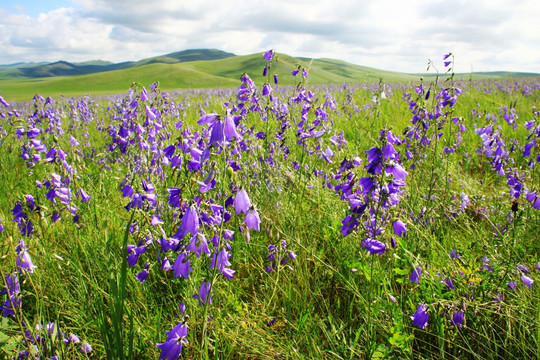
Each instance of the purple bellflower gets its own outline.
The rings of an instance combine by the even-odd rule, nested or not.
[[[184,344],[188,344],[187,337],[188,328],[186,324],[180,323],[169,331],[167,331],[167,340],[163,343],[158,343],[157,346],[161,351],[159,359],[176,360],[180,355]]]
[[[428,324],[429,315],[427,312],[427,305],[423,304],[420,304],[417,309],[415,313],[411,318],[413,321],[413,326],[420,327],[418,328],[424,329]]]
[[[419,284],[419,281],[421,273],[422,272],[420,267],[416,267],[411,274],[409,278],[410,281],[415,283],[418,284]]]
[[[241,213],[247,214],[248,211],[251,206],[251,202],[247,193],[244,189],[241,189],[237,194],[235,200],[235,207],[236,215],[240,214]]]

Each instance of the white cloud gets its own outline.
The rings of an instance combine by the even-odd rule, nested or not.
[[[540,27],[536,18],[540,11],[540,3],[536,0],[519,0],[511,2],[497,0],[457,1],[401,1],[387,0],[371,1],[323,0],[316,2],[304,0],[296,1],[291,0],[185,1],[162,0],[155,2],[139,0],[73,0],[77,7],[53,9],[36,17],[0,8],[0,63],[23,61],[52,61],[62,59],[70,61],[101,59],[116,61],[134,60],[189,48],[216,48],[239,54],[261,52],[269,48],[295,56],[336,58],[362,65],[405,72],[423,72],[428,58],[438,61],[445,52],[452,51],[456,56],[457,71],[469,72],[472,63],[475,71],[494,70],[540,71]]]

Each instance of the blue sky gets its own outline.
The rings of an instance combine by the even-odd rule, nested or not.
[[[117,62],[140,59],[191,48],[215,48],[241,55],[264,51],[273,48],[277,53],[316,58],[324,57],[338,59],[361,65],[404,72],[424,72],[429,58],[441,64],[442,55],[450,51],[454,53],[456,60],[456,70],[460,72],[504,70],[540,72],[540,1],[536,0],[406,0],[316,0],[202,0],[198,1],[164,0],[4,0],[0,6],[0,64],[37,61],[82,61],[98,59]]]
[[[64,0],[14,0],[12,1],[8,0],[6,1],[10,6],[7,7],[9,11],[16,12],[25,13],[32,17],[36,18],[41,13],[46,13],[52,10],[63,7],[74,7],[75,5],[74,1]]]

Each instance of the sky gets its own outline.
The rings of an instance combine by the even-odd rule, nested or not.
[[[442,72],[442,56],[450,51],[455,56],[455,72],[486,71],[509,71],[540,72],[540,0],[534,0],[309,0],[98,0],[3,0],[0,4],[0,64],[62,60],[76,62],[100,59],[114,62],[133,61],[187,49],[213,48],[244,56],[272,49],[277,53],[313,58],[331,58],[380,69],[412,73],[426,72],[428,59]]]

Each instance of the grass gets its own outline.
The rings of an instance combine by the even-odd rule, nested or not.
[[[15,248],[22,237],[10,211],[18,200],[35,227],[33,236],[24,239],[35,268],[33,274],[21,274],[22,317],[0,323],[0,356],[7,358],[26,348],[16,321],[24,319],[31,329],[38,323],[54,322],[64,333],[73,333],[94,347],[89,354],[80,353],[78,346],[40,345],[41,355],[50,357],[55,352],[62,358],[155,359],[161,354],[156,345],[167,340],[166,332],[184,319],[190,328],[182,352],[183,358],[270,359],[440,358],[459,359],[534,358],[540,354],[538,284],[529,289],[522,283],[517,264],[528,266],[532,280],[537,280],[539,213],[521,195],[518,210],[513,212],[506,178],[495,174],[487,158],[475,152],[483,143],[473,129],[488,125],[487,114],[497,114],[501,135],[508,146],[514,138],[522,147],[529,133],[522,125],[533,117],[530,110],[537,101],[538,89],[529,96],[489,83],[458,84],[465,90],[441,123],[425,130],[434,141],[419,152],[426,157],[406,160],[405,145],[395,145],[408,172],[400,202],[387,210],[391,220],[377,237],[388,246],[384,255],[370,255],[362,245],[368,229],[362,224],[346,238],[342,234],[342,223],[351,206],[335,188],[347,178],[341,161],[359,156],[363,163],[351,169],[354,179],[370,176],[363,167],[369,162],[365,151],[381,144],[380,129],[390,129],[400,136],[411,124],[411,110],[403,95],[415,91],[402,83],[384,83],[387,98],[374,104],[372,95],[381,93],[377,85],[305,85],[307,89],[274,85],[275,102],[258,92],[258,102],[249,102],[238,126],[244,142],[233,140],[225,152],[214,146],[200,171],[188,171],[188,163],[195,158],[190,148],[206,147],[211,130],[197,124],[202,110],[227,116],[225,107],[239,101],[234,91],[178,91],[167,97],[150,90],[147,102],[140,100],[140,86],[133,95],[55,99],[50,105],[40,101],[17,105],[21,118],[6,114],[1,120],[0,150],[0,216],[3,226],[0,268],[4,277],[16,268]],[[245,216],[229,206],[230,221],[201,227],[213,253],[229,247],[234,278],[227,281],[212,264],[212,257],[189,250],[192,271],[188,279],[174,276],[174,270],[160,270],[165,255],[174,267],[177,251],[161,251],[160,238],[170,238],[177,232],[187,205],[220,217],[215,207],[234,195],[234,187],[245,188],[261,219],[261,231],[250,230],[247,243]],[[148,65],[128,72],[108,73],[112,85],[121,82],[115,76],[140,76],[144,84],[159,80],[162,87],[211,71],[212,63],[197,62],[182,66]],[[60,159],[49,163],[43,159],[30,166],[20,153],[28,138],[15,136],[15,130],[41,127],[39,140],[66,152],[67,169]],[[50,215],[66,206],[57,198],[54,204],[46,198],[52,173],[60,174],[73,195],[69,203],[77,207],[78,223],[66,209],[61,211],[61,221],[53,222]],[[158,205],[125,211],[130,200],[120,190],[127,184],[144,196],[141,180],[153,183]],[[527,191],[538,191],[538,167],[530,169],[518,150],[511,154]],[[269,244],[278,247],[283,239],[297,257],[267,273]],[[110,135],[128,127],[130,111],[134,122],[145,128],[145,133],[129,133],[134,143],[123,151]],[[165,163],[163,152],[157,157],[141,140],[162,150],[173,143],[184,161],[176,171]],[[329,131],[319,138],[308,137],[298,146],[297,130],[304,109],[311,127]],[[454,155],[445,155],[442,148],[456,139],[452,117],[460,117],[467,129]],[[135,267],[126,266],[126,244],[148,246]],[[335,67],[334,61],[313,62],[308,83],[324,82],[326,74],[318,69]],[[411,317],[422,302],[428,306],[429,324],[423,329],[413,326]],[[213,283],[212,304],[200,306],[195,297],[204,281]],[[516,131],[502,119],[501,106],[515,104],[519,124]],[[223,60],[212,82],[231,77],[236,66],[232,58]],[[394,236],[391,223],[397,217],[407,223],[408,231],[405,237]],[[285,73],[297,65],[285,55],[270,69]],[[168,188],[180,188],[183,207],[174,207],[170,202]],[[202,194],[198,187],[215,170],[216,187]],[[160,113],[160,130],[149,123],[145,105]],[[254,73],[261,59],[244,56],[242,66]],[[451,324],[452,315],[462,308],[466,316],[462,328]],[[100,91],[96,75],[86,78],[85,91]],[[423,269],[418,285],[408,279],[415,266]],[[31,193],[40,209],[31,212],[24,197]],[[167,79],[149,78],[156,68],[169,71]],[[309,102],[288,100],[308,91],[314,93]],[[149,276],[142,284],[134,277],[144,269],[147,260]],[[317,155],[328,146],[334,152],[329,162]],[[75,194],[82,188],[93,197],[87,203]],[[335,110],[322,106],[330,93],[336,105]],[[149,220],[158,213],[164,224],[152,227]],[[417,103],[433,112],[432,98]],[[460,194],[465,193],[472,201],[462,209]],[[316,116],[316,109],[325,109],[329,120]],[[336,145],[341,131],[349,144]],[[131,96],[138,96],[138,106],[130,108]],[[212,236],[219,235],[219,246],[209,244]],[[518,283],[515,292],[507,288],[509,280]],[[449,251],[456,249],[461,256],[451,260]],[[442,279],[452,279],[454,290],[449,289]],[[189,319],[177,307],[184,302]],[[227,241],[224,229],[235,231]],[[81,145],[70,145],[70,135]],[[378,178],[382,182],[391,180],[391,175]],[[42,334],[51,345],[56,340]],[[180,241],[188,246],[190,235]],[[393,236],[398,247],[389,246]],[[253,76],[259,86],[264,80]],[[362,191],[354,180],[353,189]],[[266,138],[254,136],[265,131]]]

